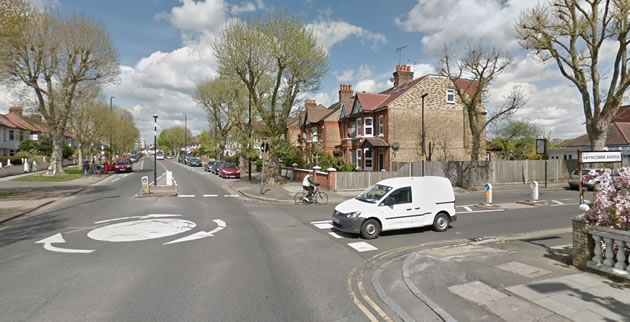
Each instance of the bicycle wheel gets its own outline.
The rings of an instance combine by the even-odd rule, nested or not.
[[[320,191],[316,196],[315,201],[318,204],[327,204],[328,200],[328,196],[327,193],[323,192]]]
[[[304,202],[304,199],[306,195],[304,192],[299,192],[295,194],[294,198],[295,204],[300,204]]]

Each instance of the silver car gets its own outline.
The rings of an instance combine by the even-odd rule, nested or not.
[[[594,191],[600,190],[599,189],[600,180],[599,176],[604,170],[600,168],[595,169],[587,168],[582,168],[582,182],[583,186]],[[579,174],[578,169],[571,172],[570,177],[568,182],[570,189],[578,189],[579,185]]]

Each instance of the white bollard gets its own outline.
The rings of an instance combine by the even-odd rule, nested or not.
[[[172,171],[166,171],[166,185],[168,186],[172,186],[173,184],[173,180]]]
[[[11,159],[7,159],[7,166],[11,166]]]
[[[37,164],[35,160],[33,160],[32,165],[32,172],[36,172],[37,170]]]
[[[530,184],[530,188],[532,189],[531,196],[531,200],[534,201],[538,201],[539,196],[539,192],[538,185],[537,181],[532,181]]]
[[[28,173],[29,172],[29,168],[28,159],[24,158],[25,159],[22,159],[24,167],[24,173]]]
[[[484,194],[485,204],[490,205],[488,204],[492,204],[492,185],[489,183],[488,183],[484,185]]]

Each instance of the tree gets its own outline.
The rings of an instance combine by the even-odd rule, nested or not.
[[[543,129],[536,125],[526,120],[509,120],[499,125],[494,130],[494,138],[493,143],[502,149],[502,155],[503,159],[512,160],[521,160],[528,159],[535,151],[536,139],[541,138],[544,134]]]
[[[111,126],[112,132],[113,143],[116,148],[115,155],[118,151],[124,153],[130,151],[134,147],[136,140],[139,136],[139,130],[135,127],[132,114],[127,109],[114,109],[113,111],[112,118],[113,122]]]
[[[85,153],[89,149],[94,152],[93,145],[99,146],[103,141],[109,128],[107,127],[110,113],[109,109],[104,98],[101,94],[100,88],[94,83],[88,82],[78,87],[77,96],[69,120],[69,124],[73,134],[77,142],[77,148],[79,164],[82,164]]]
[[[295,17],[284,12],[273,11],[265,17],[244,21],[234,20],[228,24],[212,46],[218,61],[220,74],[229,77],[236,77],[246,86],[251,99],[252,106],[265,124],[270,143],[271,159],[277,159],[276,144],[286,133],[286,123],[297,96],[302,92],[316,91],[319,87],[321,79],[327,71],[327,54],[310,29]],[[275,164],[270,163],[269,174],[277,174]]]
[[[488,125],[501,118],[509,115],[526,104],[525,94],[518,88],[514,88],[508,97],[506,97],[503,105],[498,107],[488,116],[483,106],[489,102],[489,89],[498,76],[511,64],[512,60],[496,48],[488,48],[479,44],[469,45],[465,54],[459,59],[452,57],[451,53],[446,46],[441,59],[440,73],[451,81],[455,89],[456,95],[463,107],[466,121],[472,135],[471,160],[478,161],[481,153],[482,144],[485,143],[482,137]]]
[[[161,131],[157,141],[160,146],[167,147],[172,151],[178,154],[179,156],[179,152],[184,145],[184,137],[185,129],[182,127],[173,127]],[[191,137],[192,135],[190,129],[186,129],[187,137]]]
[[[9,44],[11,40],[19,36],[25,28],[31,14],[31,8],[25,0],[2,0],[0,3],[0,80],[10,77],[6,73],[6,68],[10,55],[8,49],[10,48]]]
[[[222,156],[235,123],[240,123],[243,113],[247,107],[247,91],[239,79],[220,77],[213,80],[206,80],[197,84],[194,99],[200,106],[206,110],[210,127],[213,131]]]
[[[562,75],[570,81],[579,91],[586,120],[586,128],[593,150],[604,150],[608,127],[622,102],[623,96],[630,84],[630,72],[628,64],[628,58],[630,2],[625,0],[552,0],[522,12],[514,25],[523,48],[531,50],[545,62],[552,61],[556,63]],[[600,60],[605,48],[608,56],[612,47],[616,49],[614,63]]]
[[[31,11],[28,22],[19,35],[5,42],[7,58],[0,62],[4,64],[3,68],[9,75],[9,81],[23,84],[32,89],[37,101],[37,109],[44,119],[53,144],[52,158],[48,173],[54,175],[63,174],[62,159],[64,135],[73,106],[77,88],[82,82],[94,82],[98,84],[109,83],[116,80],[119,72],[118,65],[118,54],[109,35],[102,25],[96,23],[91,19],[75,15],[65,18],[46,12]]]

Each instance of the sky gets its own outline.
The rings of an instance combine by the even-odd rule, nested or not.
[[[304,94],[303,99],[313,99],[326,106],[336,102],[340,84],[351,84],[355,91],[377,92],[393,86],[391,80],[396,64],[410,64],[415,78],[435,72],[445,43],[461,53],[469,42],[481,41],[503,50],[513,58],[513,64],[496,80],[490,91],[490,99],[486,106],[490,111],[501,104],[514,86],[519,86],[527,96],[528,104],[514,115],[515,119],[527,120],[540,126],[553,138],[572,138],[585,133],[583,109],[578,91],[560,73],[555,64],[546,64],[520,47],[513,28],[514,20],[522,10],[536,5],[536,0],[405,0],[387,1],[365,0],[235,0],[100,0],[31,0],[34,6],[68,15],[76,13],[93,17],[109,31],[119,52],[120,74],[119,82],[105,86],[104,91],[116,107],[128,109],[132,114],[143,139],[149,144],[153,141],[153,114],[158,114],[158,130],[184,125],[186,114],[188,127],[195,136],[209,127],[206,112],[192,100],[196,82],[216,77],[217,65],[210,48],[227,21],[265,13],[274,9],[286,9],[310,27],[328,54],[328,72],[322,80],[320,91]],[[20,100],[10,88],[0,87],[0,114]]]

